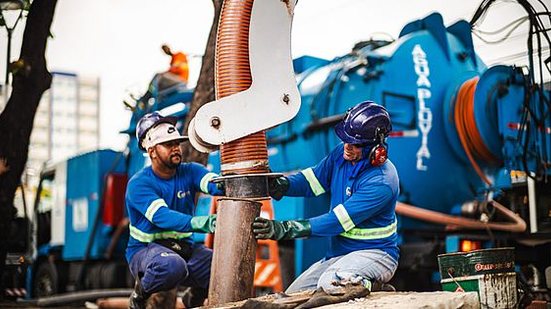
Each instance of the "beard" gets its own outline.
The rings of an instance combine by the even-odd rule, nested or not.
[[[177,154],[172,154],[165,160],[161,160],[164,166],[170,169],[175,169],[179,166],[182,161],[182,156],[183,155],[175,153]]]

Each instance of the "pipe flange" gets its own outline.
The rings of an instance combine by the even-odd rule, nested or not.
[[[232,198],[265,198],[269,197],[269,180],[272,178],[276,178],[284,175],[280,173],[259,173],[257,174],[247,174],[223,176],[217,177],[212,179],[211,182],[218,183],[223,182],[225,189],[225,196]]]

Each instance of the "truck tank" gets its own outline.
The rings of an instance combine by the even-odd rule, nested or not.
[[[368,46],[344,56],[308,69],[298,75],[298,82],[303,101],[300,112],[293,120],[270,131],[269,136],[272,147],[270,160],[273,170],[282,171],[297,170],[314,164],[340,142],[332,130],[333,125],[341,119],[347,109],[362,101],[371,100],[385,106],[391,115],[393,131],[388,139],[390,158],[399,170],[402,201],[449,214],[455,205],[476,199],[489,191],[511,187],[510,171],[525,170],[515,156],[522,155],[515,146],[523,113],[523,76],[512,67],[499,66],[488,69],[474,51],[468,22],[462,21],[445,28],[440,14],[434,13],[424,19],[408,24],[402,31],[398,40],[385,46],[373,49]],[[475,122],[475,133],[479,133],[479,143],[489,153],[488,157],[474,158],[490,184],[486,183],[473,167],[461,142],[455,123]],[[478,82],[471,114],[461,115],[464,106],[455,105],[464,83],[473,78]],[[544,134],[541,143],[549,140],[549,134]],[[549,146],[542,152],[549,157]],[[467,149],[472,153],[477,149]]]

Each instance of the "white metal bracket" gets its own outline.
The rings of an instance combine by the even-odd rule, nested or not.
[[[207,151],[215,149],[207,145],[220,145],[275,126],[291,119],[298,113],[300,106],[300,98],[293,69],[290,45],[291,24],[292,20],[295,0],[258,0],[253,2],[249,34],[249,55],[252,83],[249,89],[206,104],[200,108],[192,121],[194,125],[189,128],[191,141],[194,146],[199,142],[199,151]]]

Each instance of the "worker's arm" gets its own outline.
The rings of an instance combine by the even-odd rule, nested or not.
[[[149,181],[134,183],[130,181],[127,192],[127,204],[143,214],[146,219],[155,225],[165,230],[183,232],[211,232],[214,230],[215,216],[194,217],[190,215],[169,209],[165,200],[161,198],[159,193],[155,192],[155,187]]]
[[[198,216],[191,216],[169,209],[165,203],[164,207],[160,207],[152,217],[152,221],[151,222],[157,226],[167,230],[186,232],[213,233],[215,229],[216,219],[216,215]]]
[[[305,169],[294,175],[288,177],[289,181],[289,188],[286,194],[288,196],[303,196],[307,197],[318,196],[330,191],[331,173],[333,168],[334,160],[332,160],[332,155],[330,154],[319,162],[316,166]]]
[[[194,162],[190,163],[191,176],[196,190],[204,193],[217,196],[224,195],[223,189],[215,183],[211,182],[212,179],[219,176],[218,174],[210,172],[202,165]]]
[[[387,205],[393,197],[393,193],[390,187],[385,184],[375,184],[371,183],[370,185],[362,186],[347,200],[342,204],[337,205],[328,213],[315,217],[309,219],[312,229],[311,236],[335,236],[353,229],[356,225],[377,214],[381,209]]]
[[[333,156],[334,158],[334,151],[319,162],[316,166],[305,169],[293,175],[286,177],[280,177],[270,181],[270,194],[274,199],[278,200],[284,196],[301,196],[310,197],[320,195],[330,191],[331,175],[334,162]]]
[[[378,212],[392,199],[393,195],[392,190],[387,185],[379,184],[364,187],[356,192],[344,203],[337,206],[329,213],[305,220],[293,220],[285,221],[269,220],[258,216],[253,224],[253,232],[258,239],[273,239],[275,240],[288,239],[311,236],[334,236],[351,230],[359,223],[374,215]]]

